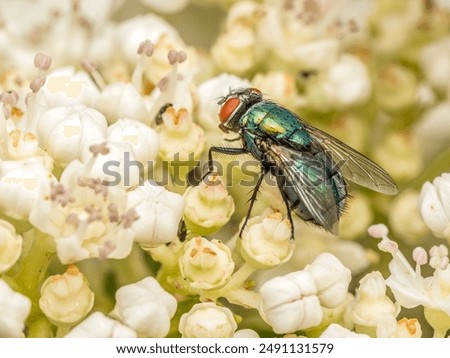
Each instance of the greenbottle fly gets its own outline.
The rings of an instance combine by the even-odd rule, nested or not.
[[[308,124],[293,112],[263,97],[262,92],[255,88],[239,88],[231,90],[227,96],[220,98],[219,126],[225,133],[234,132],[238,134],[237,140],[242,141],[242,147],[222,147],[214,146],[209,149],[208,164],[210,173],[214,170],[212,152],[236,155],[249,153],[261,163],[261,173],[250,198],[248,211],[241,229],[241,234],[251,214],[252,208],[265,175],[270,173],[275,178],[281,196],[285,204],[292,231],[292,238],[294,233],[291,210],[303,220],[336,234],[339,219],[344,209],[348,196],[346,179],[375,191],[390,195],[396,195],[399,189],[387,172],[365,156],[328,134]]]

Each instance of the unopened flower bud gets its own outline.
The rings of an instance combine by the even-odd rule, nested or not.
[[[419,198],[419,210],[423,220],[433,233],[437,237],[450,239],[450,173],[444,173],[440,176],[433,179],[433,183],[427,182],[423,185]]]
[[[95,312],[80,323],[67,334],[64,338],[136,338],[136,332],[124,325],[106,316],[100,312]]]
[[[108,139],[112,141],[129,143],[133,149],[134,156],[139,162],[143,164],[145,173],[154,166],[159,150],[159,138],[157,134],[153,129],[138,121],[127,118],[121,118],[115,123],[108,127]]]
[[[436,245],[431,248],[429,252],[430,254],[430,259],[429,263],[432,268],[443,270],[440,275],[440,279],[441,278],[448,276],[448,273],[447,275],[443,275],[444,272],[447,272],[446,268],[447,268],[449,261],[448,255],[448,251],[447,247],[442,244],[438,246]],[[441,289],[442,290],[443,286]]]
[[[236,331],[237,325],[232,313],[228,308],[219,306],[211,302],[195,304],[190,311],[182,315],[179,324],[179,330],[183,338],[231,338]]]
[[[405,318],[401,318],[397,323],[394,335],[394,337],[399,338],[421,338],[422,336],[422,331],[420,323],[416,318],[410,318],[412,319]]]
[[[0,273],[8,271],[16,262],[19,258],[22,252],[22,239],[21,235],[17,235],[15,228],[11,224],[4,220],[0,220]]]
[[[121,287],[116,292],[116,304],[112,313],[113,316],[119,319],[129,327],[136,331],[140,336],[147,337],[163,337],[168,334],[170,327],[170,321],[175,313],[177,305],[176,299],[164,290],[155,279],[150,276],[138,282]]]
[[[185,191],[184,196],[185,201],[184,216],[187,228],[194,233],[201,235],[209,235],[221,229],[230,219],[235,209],[233,198],[229,194],[225,185],[217,174],[211,174],[196,187],[190,187]]]
[[[44,151],[39,148],[38,144],[38,140],[35,134],[31,132],[23,132],[19,129],[13,129],[9,134],[9,138],[7,146],[7,150],[8,158],[12,160],[17,160],[30,158],[36,156],[45,156],[50,160],[51,160]]]
[[[103,114],[91,108],[88,108],[83,105],[77,105],[75,106],[65,106],[52,108],[43,113],[37,121],[36,128],[41,147],[48,152],[51,157],[62,167],[66,167],[71,162],[76,159],[81,160],[82,157],[88,155],[89,148],[93,143],[100,142],[106,139],[107,123]]]
[[[56,325],[71,325],[75,324],[84,318],[93,307],[94,299],[94,294],[89,287],[87,280],[75,265],[70,265],[64,274],[51,276],[43,283],[41,290],[41,297],[39,300],[39,306],[46,316]]]
[[[133,228],[136,234],[134,241],[145,248],[152,248],[173,241],[177,236],[178,225],[183,216],[184,201],[181,195],[171,192],[162,187],[147,181],[143,185],[139,186],[133,190],[128,192],[127,210],[134,209],[139,218],[134,224]]]
[[[260,289],[261,299],[259,310],[261,316],[273,329],[276,334],[287,333],[291,333],[296,331],[313,327],[319,325],[322,319],[323,314],[319,299],[317,296],[317,288],[314,282],[313,276],[308,271],[297,271],[284,276],[275,277],[262,285]]]
[[[67,67],[65,68],[60,68],[48,73],[37,94],[36,101],[39,105],[46,109],[54,107],[78,104],[82,104],[89,106],[93,104],[98,95],[98,90],[95,85],[86,73],[82,72],[76,72],[73,67]]]
[[[251,218],[245,227],[239,242],[241,254],[247,262],[256,267],[269,268],[279,265],[286,262],[291,258],[295,248],[295,244],[291,237],[292,230],[291,225],[288,219],[283,217],[280,212],[272,212],[267,215],[263,215]]]
[[[23,331],[25,327],[25,321],[29,314],[31,309],[31,302],[29,298],[19,293],[12,290],[6,282],[0,279],[0,337],[11,338],[20,338],[24,337]]]
[[[162,115],[163,125],[159,127],[160,142],[161,144],[159,155],[161,159],[170,161],[177,160],[198,160],[205,147],[205,137],[202,128],[193,122],[190,114],[186,109],[182,108],[176,111],[174,107],[168,107]]]
[[[202,289],[206,290],[220,287],[226,284],[231,276],[235,265],[231,257],[231,252],[229,248],[221,242],[216,240],[209,241],[202,237],[196,237],[185,243],[184,254],[180,258],[179,265],[182,276],[188,280],[190,286],[197,289]]]
[[[350,315],[351,320],[355,323],[357,332],[365,333],[375,337],[376,331],[378,324],[389,317],[396,317],[400,309],[399,305],[392,302],[386,295],[386,285],[380,272],[374,271],[361,279],[355,302],[354,303]]]
[[[7,216],[16,220],[27,220],[31,211],[36,205],[40,198],[49,192],[50,182],[54,177],[43,161],[34,157],[25,160],[7,161],[2,161],[0,169],[0,210]]]
[[[317,288],[317,295],[322,306],[328,308],[334,308],[343,303],[346,298],[348,291],[348,287],[351,280],[351,271],[343,265],[336,257],[328,253],[322,253],[305,270],[311,273]]]
[[[259,334],[255,331],[251,329],[239,329],[241,330],[237,330],[233,336],[233,338],[260,338]]]
[[[331,323],[327,328],[320,336],[320,338],[370,338],[368,335],[364,334],[360,334],[353,332],[346,328],[341,326],[341,325],[335,323]]]
[[[104,88],[97,101],[95,107],[104,114],[109,124],[115,123],[120,118],[128,118],[136,120],[143,123],[148,123],[149,121],[147,109],[143,99],[137,89],[132,84],[128,83],[117,82],[111,84]]]

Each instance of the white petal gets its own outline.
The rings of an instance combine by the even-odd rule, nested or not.
[[[149,120],[148,116],[148,112],[142,97],[133,85],[129,83],[116,82],[109,85],[104,89],[98,98],[95,107],[105,115],[110,124],[115,122],[120,118],[130,118],[141,122],[145,122]]]
[[[260,338],[260,337],[257,332],[251,329],[240,329],[242,330],[237,330],[233,336],[233,338]]]
[[[122,142],[128,142],[132,147],[137,160],[143,164],[146,171],[148,167],[152,168],[157,156],[159,148],[159,138],[157,134],[153,129],[138,121],[127,118],[122,118],[108,128],[108,139],[112,141]]]
[[[233,336],[237,327],[237,324],[230,309],[215,304],[211,302],[195,304],[190,311],[182,315],[179,324],[179,330],[183,337],[188,338],[228,338]]]
[[[149,337],[164,337],[169,332],[170,324],[170,320],[175,313],[177,305],[176,299],[164,290],[155,279],[151,277],[147,277],[139,282],[121,287],[116,293],[116,304],[112,314],[130,327],[137,331],[139,335]]]
[[[310,266],[305,269],[312,275],[318,291],[317,295],[318,295],[321,305],[327,308],[334,308],[343,303],[347,295],[348,290],[348,286],[351,280],[351,271],[343,265],[336,257],[329,253],[322,253],[316,258]]]
[[[260,287],[261,301],[259,311],[262,317],[273,329],[275,333],[289,333],[316,326],[321,322],[323,315],[319,300],[316,294],[317,291],[311,273],[304,271],[298,271],[282,277],[277,277],[268,281]]]
[[[331,323],[327,328],[320,336],[320,338],[371,338],[365,334],[360,334],[353,332],[346,328],[345,328],[338,324],[335,323]]]
[[[71,330],[64,338],[134,338],[138,335],[132,329],[110,318],[99,312],[95,312]]]
[[[433,232],[437,237],[444,237],[444,233],[448,226],[450,221],[450,210],[449,215],[444,207],[444,205],[448,206],[448,203],[444,204],[445,201],[449,201],[448,197],[444,197],[447,195],[446,182],[442,182],[441,188],[438,189],[436,185],[426,182],[422,187],[419,199],[419,210],[425,223]],[[441,180],[437,181],[441,184]]]
[[[411,308],[421,305],[429,306],[434,304],[430,297],[429,297],[425,287],[425,283],[421,277],[419,278],[414,277],[401,266],[397,261],[393,260],[389,265],[391,276],[386,279],[386,284],[392,291],[397,301],[402,307]]]
[[[443,209],[449,223],[450,223],[450,173],[444,173],[438,177],[434,179],[433,184],[434,184],[436,188],[437,194],[442,204]]]
[[[148,181],[146,181],[143,186],[140,186],[128,193],[127,207],[126,210],[134,209],[140,218],[132,225],[136,233],[135,241],[144,247],[153,247],[173,241],[177,236],[178,226],[183,214],[184,200],[182,196],[171,192],[162,187]]]
[[[29,298],[12,290],[5,281],[0,279],[0,337],[10,338],[23,337],[23,330],[25,327],[25,320],[29,315],[31,308],[31,302]]]

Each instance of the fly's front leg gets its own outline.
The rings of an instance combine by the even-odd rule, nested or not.
[[[207,177],[209,174],[215,172],[214,163],[212,155],[213,152],[226,154],[233,155],[239,155],[244,154],[249,152],[246,149],[242,148],[231,148],[219,147],[211,146],[208,152],[208,172],[205,174],[203,178]]]

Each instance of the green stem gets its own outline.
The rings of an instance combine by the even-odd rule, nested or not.
[[[206,290],[198,290],[197,294],[212,299],[216,299],[220,297],[226,298],[230,303],[234,303],[249,308],[257,308],[259,304],[259,294],[245,289],[244,286],[250,275],[254,273],[256,269],[248,263],[244,263],[241,268],[232,275],[226,285],[218,289],[205,291]]]
[[[433,337],[436,338],[445,338],[446,334],[450,327],[450,316],[445,313],[445,312],[435,308],[425,307],[424,310],[424,316],[427,321],[434,330]]]
[[[13,279],[15,280],[18,290],[26,295],[33,300],[39,298],[39,293],[38,291],[46,276],[48,266],[55,251],[53,239],[47,235],[33,229],[23,235],[25,249],[22,255],[18,268],[14,273]]]
[[[445,338],[445,335],[447,331],[445,330],[437,330],[435,329],[433,334],[433,338]]]
[[[248,279],[256,270],[254,267],[247,263],[244,263],[239,270],[234,273],[231,277],[228,283],[222,288],[223,296],[225,298],[231,303],[237,304],[249,308],[254,308],[256,309],[259,305],[260,299],[260,295],[252,291],[247,290],[242,287]]]
[[[42,315],[40,318],[36,319],[28,324],[28,333],[27,337],[30,338],[46,338],[53,337],[52,326],[52,325],[48,320],[47,318]]]
[[[256,270],[254,267],[247,263],[244,263],[239,270],[234,273],[230,278],[230,279],[223,289],[235,288],[238,287],[242,286],[249,276],[253,274]]]
[[[57,332],[56,334],[56,338],[62,338],[70,331],[72,327],[70,326],[58,326]]]
[[[241,288],[232,290],[223,296],[231,303],[239,305],[248,308],[252,308],[256,309],[259,307],[260,299],[260,294],[258,293]]]
[[[165,245],[161,245],[155,248],[146,249],[147,252],[151,255],[154,260],[159,262],[166,268],[172,268],[178,265],[178,257],[175,252]]]
[[[46,278],[48,266],[55,252],[55,247],[53,238],[34,229],[23,234],[23,249],[21,258],[16,265],[4,278],[11,286],[15,290],[25,295],[31,300],[32,304],[31,312],[28,318],[28,329],[38,335],[34,326],[35,324],[41,326],[43,318],[45,318],[39,308],[40,287]]]

